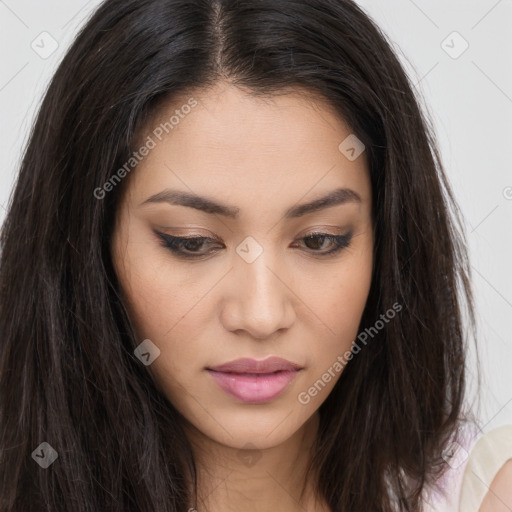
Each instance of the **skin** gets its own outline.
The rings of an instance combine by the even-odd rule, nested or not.
[[[126,178],[111,245],[113,261],[125,301],[140,340],[149,339],[160,349],[160,355],[146,368],[180,414],[199,466],[199,511],[268,511],[279,505],[279,511],[329,511],[324,501],[315,499],[311,482],[303,499],[299,500],[304,470],[318,426],[318,409],[338,380],[341,370],[307,404],[299,403],[298,394],[307,390],[353,345],[370,288],[374,245],[370,181],[366,153],[350,162],[337,147],[352,131],[326,102],[292,89],[289,95],[263,99],[252,97],[232,85],[221,83],[210,89],[195,91],[162,107],[141,133],[141,141],[192,97],[199,102],[150,152]],[[205,368],[243,357],[263,360],[272,354],[299,363],[303,368],[280,396],[264,404],[243,403],[222,391]],[[140,203],[167,188],[196,193],[240,209],[239,219],[232,219],[169,203]],[[334,206],[291,220],[283,219],[286,208],[314,200],[339,187],[353,189],[362,199]],[[191,249],[211,253],[199,260],[177,258],[154,233],[155,229],[174,236],[205,236],[217,241]],[[349,245],[333,256],[319,256],[334,246],[329,238],[307,243],[303,237],[315,231],[336,235],[354,231]],[[255,261],[248,263],[235,250],[250,235],[264,251]]]
[[[501,467],[491,484],[490,488],[485,497],[479,510],[479,512],[510,512],[512,509],[512,459],[510,459]]]

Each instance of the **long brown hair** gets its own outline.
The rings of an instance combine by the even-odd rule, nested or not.
[[[421,492],[447,467],[441,455],[463,416],[466,342],[462,321],[464,303],[473,326],[473,309],[462,224],[440,160],[433,131],[389,42],[369,16],[350,0],[108,0],[102,3],[77,36],[48,87],[27,145],[1,234],[0,287],[0,446],[1,452],[0,511],[186,511],[192,501],[189,484],[195,479],[195,463],[176,410],[158,389],[132,350],[139,344],[121,297],[109,250],[120,186],[98,199],[95,193],[133,154],[135,135],[163,101],[181,93],[227,80],[255,95],[271,95],[295,86],[326,98],[365,145],[369,161],[375,217],[375,270],[360,330],[370,326],[397,302],[403,309],[348,364],[320,410],[320,429],[312,460],[320,492],[334,511],[421,511]],[[33,452],[45,441],[58,453],[58,459],[46,470],[36,464]]]

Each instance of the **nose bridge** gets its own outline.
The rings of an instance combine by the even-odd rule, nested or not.
[[[246,290],[242,290],[249,299],[257,302],[260,307],[267,307],[269,302],[280,301],[279,297],[282,293],[282,284],[271,269],[276,267],[275,263],[276,259],[274,253],[267,242],[263,247],[263,242],[259,242],[252,237],[247,237],[237,248],[237,252],[240,258],[236,265],[237,274],[240,275],[240,284]]]
[[[236,249],[237,255],[234,266],[235,292],[235,308],[237,312],[238,328],[249,330],[256,337],[263,337],[271,335],[276,329],[287,327],[290,320],[291,306],[289,299],[289,291],[285,284],[287,276],[281,276],[283,266],[278,264],[277,257],[268,244],[264,245],[252,237],[247,237]]]

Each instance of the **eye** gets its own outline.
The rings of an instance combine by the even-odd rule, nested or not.
[[[173,253],[181,257],[190,258],[198,258],[207,255],[212,250],[205,252],[201,251],[206,242],[218,242],[212,238],[204,237],[178,237],[169,235],[155,231],[155,234],[162,240],[163,246],[169,249]]]
[[[326,233],[314,232],[302,238],[306,246],[310,249],[312,253],[315,253],[320,256],[326,256],[336,254],[345,248],[349,246],[352,236],[352,232],[341,235],[334,235]],[[331,247],[328,251],[320,251],[326,240],[330,242]]]
[[[216,252],[214,248],[207,251],[202,250],[207,243],[220,245],[217,240],[207,237],[178,237],[169,235],[156,231],[155,234],[162,240],[162,245],[168,249],[174,254],[180,257],[193,259],[204,257],[211,253]],[[314,232],[298,240],[303,241],[310,253],[322,257],[336,254],[345,248],[349,246],[353,233],[351,232],[341,235],[336,235],[318,232]],[[320,250],[325,246],[324,241],[330,242],[331,249],[326,250]]]

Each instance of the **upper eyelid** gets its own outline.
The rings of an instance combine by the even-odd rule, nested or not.
[[[306,237],[314,234],[330,236],[338,236],[347,235],[353,231],[352,227],[345,227],[345,228],[330,226],[332,227],[324,227],[320,226],[320,227],[307,228],[306,230],[302,231],[298,238]],[[152,230],[157,234],[161,234],[165,236],[173,238],[194,239],[203,238],[217,241],[218,239],[214,236],[199,234],[186,234],[182,235],[165,233],[163,230],[173,228],[161,227],[156,227]],[[329,232],[332,230],[336,231],[338,232]]]

